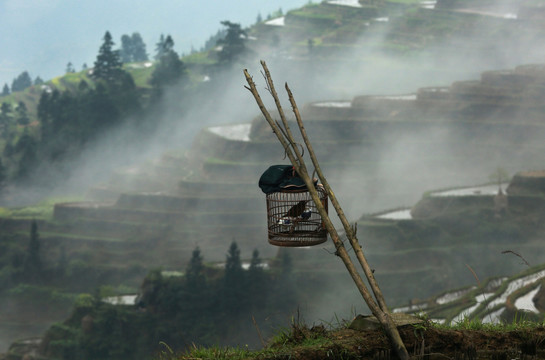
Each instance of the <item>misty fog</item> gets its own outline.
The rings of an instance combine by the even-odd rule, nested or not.
[[[372,33],[362,35],[355,46],[326,59],[283,56],[281,49],[254,46],[249,40],[248,47],[261,49],[255,56],[229,70],[223,77],[222,85],[209,87],[205,97],[192,102],[182,115],[176,110],[181,99],[177,91],[165,95],[166,110],[153,116],[159,127],[147,137],[133,141],[133,130],[129,124],[115,129],[88,147],[76,161],[77,167],[65,181],[56,184],[55,188],[43,189],[30,184],[11,197],[20,204],[30,203],[44,197],[69,193],[83,195],[92,187],[110,180],[114,172],[130,168],[144,169],[168,150],[189,153],[195,138],[203,128],[227,124],[250,123],[261,114],[252,96],[245,88],[244,68],[252,75],[264,100],[271,109],[274,105],[264,87],[259,60],[266,60],[286,112],[291,111],[283,83],[288,83],[300,108],[317,101],[350,101],[357,96],[414,94],[422,87],[451,85],[454,81],[479,80],[482,71],[508,69],[524,64],[542,63],[545,58],[545,40],[537,37],[530,26],[520,32],[524,37],[514,37],[501,42],[483,44],[487,39],[475,39],[470,35],[479,33],[479,24],[468,34],[450,37],[439,45],[427,47],[425,51],[396,56],[377,49],[376,45],[391,34],[393,18],[377,27]],[[347,164],[346,168],[334,167],[334,173],[328,172],[328,165],[324,170],[349,219],[354,222],[364,214],[415,204],[425,191],[455,186],[470,186],[487,182],[490,174],[498,167],[504,168],[511,174],[531,168],[540,168],[543,159],[523,147],[543,141],[531,133],[519,139],[519,151],[515,153],[483,149],[477,145],[463,149],[452,144],[463,143],[467,134],[455,127],[431,127],[417,131],[409,129],[406,134],[396,134],[377,141],[372,151],[360,146],[347,153],[331,154]],[[300,304],[302,316],[310,323],[320,320],[331,321],[337,316],[345,319],[366,310],[347,273],[345,278],[332,280],[324,288],[323,295],[311,304]],[[311,249],[293,249],[294,259],[298,256],[312,257],[340,270],[343,264],[333,255],[332,245],[328,243]],[[255,237],[263,258],[274,256],[278,250],[266,243],[266,219],[263,207],[263,231]],[[225,256],[225,250],[213,253],[202,247],[205,259],[217,262]],[[247,188],[251,196],[262,196],[256,184],[261,172],[255,172],[255,187]],[[275,163],[287,163],[279,143]],[[364,170],[352,164],[375,162],[375,166]],[[518,19],[502,19],[516,28],[520,24]],[[312,119],[302,113],[307,128],[312,128]],[[242,257],[249,258],[252,249],[241,249]],[[177,188],[164,188],[164,193],[176,194]],[[499,13],[506,9],[487,9]],[[290,43],[290,39],[282,39],[282,43]],[[525,119],[512,119],[521,122]]]
[[[112,171],[130,167],[146,166],[164,152],[173,149],[188,152],[195,137],[203,127],[236,123],[249,123],[260,113],[251,95],[244,87],[245,83],[242,71],[245,67],[254,78],[265,102],[272,108],[274,104],[264,89],[259,60],[266,60],[287,114],[290,110],[283,84],[288,83],[300,108],[310,102],[333,100],[350,100],[359,95],[390,95],[414,93],[422,86],[447,86],[455,81],[479,79],[482,71],[512,68],[520,64],[537,63],[544,57],[545,47],[527,32],[528,38],[488,44],[485,52],[467,36],[454,37],[439,46],[428,49],[423,53],[410,54],[400,57],[378,51],[374,45],[389,35],[391,26],[381,24],[377,31],[362,36],[354,50],[343,52],[325,61],[301,58],[283,58],[281,49],[265,48],[254,57],[231,69],[223,78],[229,79],[220,87],[210,87],[204,99],[192,103],[183,116],[167,109],[154,119],[160,124],[157,131],[141,141],[131,142],[131,132],[122,127],[111,132],[87,149],[78,161],[78,170],[64,183],[58,183],[55,192],[84,192],[91,186],[107,181]],[[451,186],[460,186],[486,182],[490,173],[500,165],[512,173],[530,166],[539,166],[539,160],[514,154],[511,158],[498,158],[499,154],[492,153],[448,161],[430,162],[421,160],[428,152],[421,144],[433,138],[433,154],[440,160],[442,156],[448,157],[452,146],[463,133],[447,131],[447,127],[417,132],[409,131],[403,136],[384,139],[370,155],[364,150],[346,154],[334,154],[346,159],[379,161],[372,174],[363,173],[357,167],[349,166],[343,172],[331,174],[331,182],[351,220],[357,220],[362,214],[402,206],[411,206],[418,200],[424,191]],[[173,92],[165,96],[165,101],[174,105],[180,101],[179,94]],[[282,164],[284,155],[278,145],[277,162]],[[249,192],[260,194],[257,186]],[[478,24],[472,33],[479,33]],[[282,39],[282,43],[289,44],[289,39]],[[255,173],[256,184],[260,173]],[[352,195],[361,194],[361,198]]]

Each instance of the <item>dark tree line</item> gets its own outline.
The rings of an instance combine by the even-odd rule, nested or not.
[[[15,78],[12,82],[11,87],[6,83],[4,85],[0,94],[0,96],[6,96],[13,92],[22,91],[29,87],[33,85],[39,85],[43,84],[43,81],[38,75],[33,82],[27,70],[23,72]]]
[[[258,252],[254,251],[248,270],[242,268],[238,246],[233,242],[229,248],[224,270],[205,265],[199,248],[194,249],[184,276],[165,276],[158,270],[150,272],[143,282],[139,303],[133,307],[112,306],[97,299],[91,304],[77,306],[71,318],[62,325],[53,326],[45,336],[44,355],[65,360],[72,359],[148,359],[157,352],[161,342],[178,351],[192,346],[221,345],[247,345],[260,348],[261,343],[254,324],[259,325],[262,336],[266,338],[279,326],[286,324],[290,315],[295,312],[297,295],[289,257],[286,252],[268,269],[264,269]],[[82,326],[86,321],[93,326]]]
[[[0,110],[0,131],[6,142],[1,161],[7,170],[4,174],[6,184],[24,184],[26,180],[40,179],[42,186],[59,178],[66,177],[72,165],[69,161],[75,161],[83,148],[103,134],[122,124],[130,123],[133,131],[139,132],[136,136],[149,137],[158,124],[155,120],[167,106],[177,106],[173,111],[183,118],[187,105],[198,100],[212,101],[206,97],[211,87],[218,87],[222,80],[221,71],[243,58],[248,51],[245,45],[247,33],[237,24],[224,20],[225,30],[218,33],[214,40],[222,47],[218,55],[219,63],[213,70],[214,81],[197,85],[190,83],[187,68],[174,48],[174,41],[170,35],[162,35],[155,47],[154,69],[149,79],[151,90],[136,87],[134,80],[131,75],[123,66],[124,62],[145,61],[148,57],[142,38],[138,33],[121,36],[121,49],[116,49],[111,32],[106,32],[92,68],[88,72],[92,81],[81,80],[76,90],[59,91],[46,88],[42,93],[37,109],[39,127],[25,128],[23,134],[18,126],[27,126],[30,120],[26,106],[22,101],[16,106],[5,102]],[[29,72],[24,72],[11,87],[15,89],[30,85]],[[66,71],[75,72],[74,66],[69,62]],[[6,83],[3,93],[8,95],[10,90]],[[170,101],[169,97],[175,97],[175,101]]]
[[[13,92],[17,91],[21,91],[32,85],[32,81],[30,76],[28,72],[26,71],[25,71],[18,76],[18,77],[13,80],[11,87],[11,91]]]
[[[215,275],[203,265],[203,258],[199,249],[195,249],[183,278],[165,278],[156,272],[144,280],[141,306],[153,312],[165,322],[170,322],[172,330],[165,333],[163,341],[181,347],[192,343],[205,345],[222,344],[250,344],[255,346],[260,344],[253,323],[253,319],[266,329],[284,322],[289,314],[296,310],[296,292],[292,275],[291,262],[286,252],[270,272],[265,270],[258,252],[254,251],[248,270],[243,270],[238,245],[234,241],[229,248],[223,273]]]
[[[14,124],[25,125],[29,123],[28,112],[24,103],[19,103],[14,113],[9,103],[3,103],[0,112],[0,126],[6,142],[3,157],[11,169],[11,178],[18,181],[33,178],[49,179],[50,174],[62,178],[69,169],[64,162],[76,159],[81,150],[87,144],[103,134],[130,119],[133,129],[141,126],[146,114],[144,106],[148,106],[150,111],[155,110],[154,102],[158,102],[164,89],[180,83],[186,75],[185,66],[173,48],[174,42],[169,35],[160,42],[161,47],[160,56],[150,80],[153,90],[152,102],[145,102],[132,77],[123,67],[123,60],[135,61],[146,59],[145,46],[137,33],[122,38],[124,45],[121,50],[116,50],[114,41],[110,33],[106,31],[91,73],[92,82],[80,81],[77,91],[43,91],[37,109],[38,119],[40,124],[39,133],[30,133],[26,128],[22,136],[16,136]],[[154,124],[150,121],[146,130]],[[45,162],[49,165],[41,167]],[[41,174],[46,170],[48,174]]]
[[[94,65],[92,76],[95,82],[93,87],[83,80],[80,83],[77,92],[55,90],[51,92],[43,92],[38,107],[38,116],[41,126],[41,134],[36,159],[56,162],[62,160],[71,155],[77,155],[79,151],[86,143],[105,131],[119,124],[126,117],[137,112],[141,109],[139,95],[131,75],[122,68],[119,51],[113,49],[114,43],[109,32],[106,32]],[[20,167],[33,164],[20,164]]]

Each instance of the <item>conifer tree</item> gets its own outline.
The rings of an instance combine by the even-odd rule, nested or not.
[[[27,108],[24,102],[20,101],[19,102],[16,111],[17,123],[21,125],[28,125],[30,120],[29,120]]]
[[[185,278],[185,284],[188,289],[195,289],[201,287],[206,283],[206,279],[204,273],[203,257],[202,256],[199,247],[196,247],[192,253],[192,256],[188,265],[186,269]]]
[[[6,96],[10,94],[10,89],[7,83],[5,83],[2,91],[2,96]]]
[[[37,142],[28,132],[26,127],[23,134],[15,146],[15,151],[22,154],[19,160],[17,169],[16,178],[20,180],[22,179],[26,179],[35,169],[38,162],[37,153]]]
[[[121,36],[121,49],[120,53],[121,59],[123,63],[134,62],[140,62],[148,60],[148,55],[146,51],[146,46],[140,34],[136,32],[131,35],[132,36],[126,35]]]
[[[205,275],[203,260],[199,247],[196,247],[192,253],[192,256],[186,269],[183,296],[180,306],[182,313],[178,316],[179,322],[184,323],[184,332],[202,344],[212,344],[216,331],[216,326],[214,326],[213,305],[212,294]]]
[[[262,266],[262,260],[260,259],[258,250],[254,248],[247,276],[247,283],[246,287],[247,291],[247,297],[249,300],[249,305],[252,315],[257,315],[265,310],[268,291],[267,290],[269,283],[267,275],[266,275]]]
[[[121,38],[120,58],[123,63],[128,63],[132,61],[132,50],[133,52],[131,37],[128,35],[124,34]]]
[[[244,294],[244,273],[241,262],[240,255],[240,251],[235,241],[233,241],[230,245],[226,259],[225,270],[223,281],[223,295],[222,293],[223,315],[230,317],[235,317],[239,315],[244,308],[245,297]]]
[[[175,43],[169,34],[160,46],[162,50],[158,53],[162,54],[151,76],[150,82],[154,89],[154,96],[158,97],[162,94],[164,89],[171,86],[178,85],[182,87],[185,85],[186,69],[184,64],[177,53],[173,48]]]
[[[148,60],[148,55],[146,51],[146,46],[140,34],[136,32],[130,36],[125,34],[121,38],[121,48],[120,53],[121,59],[123,63],[134,62],[140,62]]]
[[[132,60],[136,62],[148,61],[148,55],[146,50],[146,46],[140,34],[136,32],[134,33],[133,33],[131,37],[132,45]]]
[[[154,60],[158,60],[164,55],[165,43],[165,38],[164,34],[161,34],[159,40],[157,44],[156,42],[155,54]]]
[[[12,92],[21,91],[31,86],[32,85],[32,81],[28,72],[24,70],[18,77],[14,79],[11,86],[11,90]]]
[[[68,62],[66,68],[66,73],[75,73],[75,70],[72,63],[70,62]]]
[[[11,104],[7,102],[3,102],[0,107],[0,126],[5,130],[6,128],[9,124],[11,122],[12,110]]]
[[[120,58],[119,51],[113,50],[114,43],[111,35],[108,30],[103,37],[103,43],[100,48],[94,65],[94,69],[92,74],[93,78],[105,80],[108,83],[117,81],[123,73],[122,67],[122,63]]]
[[[42,268],[42,263],[40,251],[40,245],[37,222],[33,219],[31,223],[29,244],[26,257],[24,266],[25,274],[29,280],[36,281],[40,279]]]
[[[224,38],[217,41],[217,44],[222,46],[222,48],[218,55],[220,63],[231,63],[238,59],[246,52],[245,41],[246,36],[246,32],[242,29],[240,24],[229,22],[231,21],[222,21],[221,24],[226,27],[226,34]]]

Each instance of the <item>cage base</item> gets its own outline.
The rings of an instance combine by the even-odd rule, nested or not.
[[[304,247],[318,245],[323,243],[327,241],[327,232],[326,230],[318,232],[310,233],[307,231],[299,231],[280,233],[269,233],[268,242],[272,245],[284,247]]]

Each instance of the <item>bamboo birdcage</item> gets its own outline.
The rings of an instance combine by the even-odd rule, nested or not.
[[[327,231],[324,226],[320,215],[318,212],[309,192],[305,190],[280,191],[267,194],[268,236],[269,243],[276,246],[289,247],[302,247],[316,245],[323,243],[327,240]],[[320,186],[316,187],[319,197],[327,212],[328,206],[328,200],[326,191]]]

